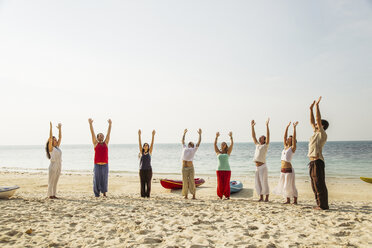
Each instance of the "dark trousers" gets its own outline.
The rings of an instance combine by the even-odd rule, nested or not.
[[[109,171],[108,164],[100,165],[95,163],[94,168],[93,186],[93,190],[96,197],[100,197],[100,193],[106,193],[108,190],[108,175]]]
[[[323,160],[319,159],[318,160],[312,161],[309,163],[310,171],[311,183],[313,191],[314,192],[316,201],[318,206],[323,209],[329,209],[328,202],[328,193],[325,181],[325,164]]]
[[[140,170],[139,172],[141,188],[141,197],[150,197],[151,187],[152,174],[152,170],[150,169],[148,170]]]

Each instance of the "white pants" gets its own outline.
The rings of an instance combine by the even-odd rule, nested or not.
[[[262,164],[261,166],[256,166],[255,179],[255,185],[256,191],[258,195],[269,195],[268,175],[268,170],[266,164]]]
[[[298,197],[298,192],[295,183],[295,173],[293,167],[292,169],[292,173],[281,173],[280,178],[278,184],[273,191],[273,193],[279,195],[283,195],[284,198]]]
[[[61,164],[59,163],[54,163],[52,162],[49,167],[49,172],[48,191],[48,196],[55,196],[56,194],[57,189],[57,185],[61,172]]]

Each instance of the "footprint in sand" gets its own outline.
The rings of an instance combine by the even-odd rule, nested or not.
[[[350,232],[341,231],[337,233],[332,234],[335,236],[340,237],[349,236],[350,234]]]
[[[257,230],[260,229],[256,226],[248,226],[248,229],[251,230]]]

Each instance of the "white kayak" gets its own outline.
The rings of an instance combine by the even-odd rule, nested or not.
[[[0,199],[7,199],[14,195],[15,191],[20,188],[19,186],[0,186]]]

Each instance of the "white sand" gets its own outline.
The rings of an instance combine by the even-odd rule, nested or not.
[[[22,187],[11,200],[0,200],[0,247],[349,247],[372,247],[372,185],[356,180],[327,179],[331,211],[318,211],[311,209],[315,202],[308,179],[296,178],[299,191],[299,205],[283,205],[281,196],[272,196],[270,203],[258,203],[253,188],[254,178],[241,178],[245,189],[232,197],[229,201],[216,199],[216,177],[205,177],[206,183],[196,191],[198,200],[183,200],[179,191],[164,190],[159,183],[160,175],[154,175],[152,197],[148,199],[139,198],[139,183],[138,174],[110,175],[108,198],[94,198],[92,190],[92,175],[61,175],[58,191],[59,200],[50,200],[46,198],[47,186],[47,174],[31,173],[0,172],[0,185],[10,185],[17,184]],[[270,178],[270,187],[274,187],[278,179]],[[32,234],[25,234],[28,229],[33,229]]]

